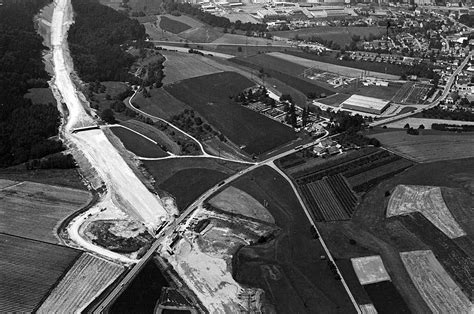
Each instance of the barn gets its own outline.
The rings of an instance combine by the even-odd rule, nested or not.
[[[376,98],[358,95],[353,95],[342,103],[342,108],[361,112],[380,115],[390,104],[390,101]]]

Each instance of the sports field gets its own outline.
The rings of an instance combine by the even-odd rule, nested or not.
[[[2,313],[32,313],[61,277],[80,255],[80,251],[70,248],[0,233],[0,276],[1,280],[0,287],[0,308]]]
[[[425,301],[434,313],[469,313],[473,308],[473,304],[452,279],[436,258],[431,250],[419,251],[404,252],[400,254],[403,262],[412,280]]]
[[[407,134],[405,130],[399,131],[387,132],[370,135],[368,136],[377,138],[384,146],[402,155],[420,162],[427,162],[474,157],[474,134],[467,133],[462,134],[446,132],[442,132],[420,131],[420,135],[415,136]],[[417,128],[420,121],[417,121],[417,124],[413,124],[413,127]],[[424,124],[426,128],[428,126]]]
[[[410,82],[406,82],[394,96],[391,100],[396,103],[407,104],[421,104],[425,103],[424,99],[428,92],[431,90],[432,86],[428,84]]]
[[[59,242],[56,233],[56,229],[63,220],[76,211],[85,206],[91,199],[90,193],[86,191],[31,182],[15,182],[14,184],[0,190],[0,232],[55,244]]]
[[[152,158],[165,157],[169,155],[164,151],[160,147],[155,141],[142,135],[125,128],[118,126],[116,127],[111,127],[110,129],[114,135],[118,137],[123,144],[125,148],[134,154],[139,157],[145,157]]]
[[[455,238],[467,235],[455,220],[443,199],[440,187],[426,186],[402,185],[398,185],[392,193],[387,206],[387,217],[398,215],[401,215],[416,211],[420,212],[439,229],[445,233],[449,238]]]
[[[38,313],[71,313],[82,310],[113,282],[124,271],[124,267],[97,257],[84,252],[71,268],[51,292],[38,310]]]
[[[255,85],[250,80],[234,72],[223,72],[185,80],[175,84],[168,85],[164,88],[173,96],[192,107],[208,121],[213,126],[249,154],[260,154],[277,147],[296,138],[295,133],[292,129],[282,124],[235,103],[231,98],[245,89]]]

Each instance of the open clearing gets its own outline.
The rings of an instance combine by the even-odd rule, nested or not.
[[[85,252],[74,264],[72,267],[51,292],[38,310],[38,313],[67,313],[80,312],[104,290],[112,283],[113,283],[124,270],[123,266],[118,265],[94,256]]]
[[[355,272],[359,280],[361,285],[364,285],[384,281],[390,280],[390,277],[387,272],[385,268],[382,260],[380,256],[376,255],[375,256],[371,256],[356,258],[352,258],[351,261]]]
[[[257,219],[270,223],[274,223],[275,222],[273,217],[263,205],[254,198],[247,193],[243,191],[232,186],[230,186],[220,193],[209,200],[209,203],[215,207],[228,212],[233,213],[239,214]]]
[[[25,98],[31,99],[32,103],[35,104],[46,104],[44,105],[52,104],[56,105],[56,100],[53,95],[50,89],[48,88],[33,88],[29,89],[27,94],[25,94]]]
[[[308,59],[287,54],[278,52],[273,52],[269,54],[269,55],[288,61],[307,68],[313,68],[322,70],[334,73],[342,73],[347,76],[354,77],[360,77],[361,75],[372,76],[385,79],[390,79],[394,80],[399,79],[399,76],[377,72],[367,71],[360,69],[337,65],[318,61]]]
[[[326,261],[320,258],[325,252],[319,241],[312,237],[308,219],[300,205],[288,182],[272,169],[266,166],[260,167],[236,180],[232,185],[244,191],[261,203],[268,202],[268,210],[275,219],[275,224],[282,230],[277,233],[275,238],[266,243],[251,246],[240,249],[233,259],[234,277],[239,282],[264,289],[267,297],[278,313],[305,313],[309,311],[313,312],[328,313],[332,312],[351,313],[355,310],[340,281],[336,280]]]
[[[66,187],[81,190],[87,190],[79,174],[77,169],[48,169],[26,170],[24,165],[18,165],[18,166],[0,169],[0,179],[12,180],[17,182],[26,181],[36,182],[51,185],[63,186]]]
[[[408,134],[404,131],[394,131],[375,134],[368,136],[377,138],[384,146],[404,156],[406,156],[419,162],[427,162],[474,157],[474,134],[461,134],[445,132],[441,134],[431,134],[422,130],[418,136]],[[414,124],[413,127],[417,128],[419,124]]]
[[[453,217],[442,196],[440,187],[426,186],[398,185],[392,193],[387,208],[387,217],[406,214],[417,211],[421,213],[438,228],[451,238],[456,238],[466,235],[466,234]]]
[[[85,205],[91,200],[91,196],[89,192],[80,190],[43,184],[31,182],[22,182],[0,190],[0,232],[6,233],[18,236],[27,237],[35,240],[39,240],[54,244],[58,243],[59,241],[56,235],[56,229],[63,220]]]
[[[428,250],[424,251],[420,251],[404,252],[400,254],[403,262],[412,280],[425,301],[434,313],[470,313],[473,309],[473,304],[452,279],[435,257],[432,251]]]
[[[151,141],[147,138],[134,132],[122,127],[110,127],[111,131],[118,137],[125,147],[125,148],[133,153],[139,157],[147,157],[152,158],[165,157],[169,155],[164,151],[155,143]]]
[[[3,313],[32,313],[46,295],[62,275],[74,262],[82,252],[70,248],[0,233],[0,276],[1,280],[0,289],[0,308]]]
[[[168,92],[183,102],[191,106],[211,124],[219,130],[235,144],[242,147],[248,154],[260,154],[271,149],[279,146],[296,138],[295,133],[292,129],[278,122],[257,113],[234,102],[230,97],[236,95],[245,89],[254,85],[250,80],[234,72],[223,72],[185,80],[179,83],[169,85],[165,87]]]

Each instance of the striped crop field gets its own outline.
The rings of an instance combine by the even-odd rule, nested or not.
[[[327,221],[346,220],[350,219],[357,203],[357,199],[344,179],[341,175],[336,175],[325,179],[300,185],[300,188],[308,206],[315,217],[319,221]]]
[[[102,292],[119,277],[124,270],[124,267],[86,253],[85,252],[76,262],[53,290],[37,311],[40,313],[68,313],[79,312],[83,310]]]
[[[3,313],[30,313],[34,311],[42,300],[52,288],[63,274],[74,262],[81,253],[80,251],[70,248],[0,233],[0,311]]]
[[[430,249],[425,251],[413,251],[400,253],[403,262],[415,286],[427,304],[434,313],[471,313],[473,308],[473,304],[460,288],[453,280],[436,258]]]
[[[56,186],[25,181],[0,189],[0,232],[56,244],[60,241],[55,236],[55,230],[59,223],[70,215],[84,206],[91,200],[91,194],[86,191]]]

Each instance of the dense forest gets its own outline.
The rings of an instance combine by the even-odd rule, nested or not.
[[[136,58],[126,52],[123,45],[129,43],[133,43],[137,46],[144,45],[144,41],[146,37],[145,28],[135,20],[129,18],[125,15],[110,8],[102,5],[96,0],[73,0],[72,3],[75,14],[75,22],[71,27],[69,31],[68,39],[72,56],[74,61],[75,67],[78,71],[81,78],[86,81],[134,81],[135,77],[128,73],[131,66]]]
[[[58,111],[53,104],[33,105],[31,101],[23,97],[30,87],[48,87],[49,76],[44,69],[44,65],[42,61],[42,50],[46,49],[42,44],[42,39],[36,32],[33,19],[36,13],[50,1],[46,0],[32,0],[5,3],[0,8],[0,167],[6,167],[24,162],[28,160],[45,156],[62,150],[62,143],[48,138],[57,135],[60,121]]]

